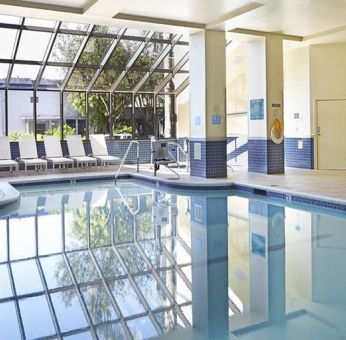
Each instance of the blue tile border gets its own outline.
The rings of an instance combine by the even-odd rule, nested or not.
[[[205,191],[218,192],[231,190],[237,192],[270,198],[291,203],[305,204],[342,212],[346,212],[346,203],[341,202],[337,202],[337,200],[322,199],[296,194],[286,193],[283,191],[274,191],[264,188],[260,188],[231,182],[225,183],[206,185],[201,185],[172,182],[155,178],[146,177],[139,175],[130,173],[128,174],[120,174],[116,180],[134,180],[154,185],[158,188],[177,189],[175,190],[198,192]],[[78,177],[59,179],[54,179],[43,181],[27,181],[10,183],[14,188],[60,184],[71,184],[101,181],[115,181],[115,175],[100,175],[102,176]]]

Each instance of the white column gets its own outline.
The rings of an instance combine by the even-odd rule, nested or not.
[[[248,165],[249,171],[271,174],[284,172],[284,153],[283,130],[283,42],[282,37],[278,36],[268,36],[259,38],[248,43],[248,66],[249,100],[249,138],[248,147],[249,155]]]
[[[190,133],[191,147],[191,175],[206,177],[224,177],[227,175],[226,160],[226,102],[225,94],[226,82],[225,75],[226,71],[225,60],[225,32],[217,31],[204,30],[190,35],[190,122],[191,129]]]

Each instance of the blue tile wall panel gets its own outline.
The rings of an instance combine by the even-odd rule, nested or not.
[[[273,141],[269,140],[267,142],[267,158],[268,165],[267,168],[267,174],[273,174],[284,173],[285,167],[285,160],[284,141],[280,144],[275,144]]]
[[[267,140],[261,139],[249,139],[248,142],[248,171],[251,172],[267,173]]]
[[[114,156],[123,157],[131,141],[132,140],[128,140],[122,141],[115,140],[113,141],[107,141],[107,146],[109,154]],[[139,140],[140,148],[140,163],[150,163],[151,159],[151,144],[150,140]],[[10,142],[11,150],[11,156],[13,160],[20,156],[18,142]],[[126,162],[128,164],[135,164],[137,151],[134,144],[128,155]],[[41,141],[37,141],[37,148],[38,156],[43,158],[46,154],[45,153],[44,143]],[[91,146],[89,141],[83,141],[85,152],[87,155],[92,154]],[[61,141],[61,144],[63,155],[69,155],[69,153],[66,141]],[[21,165],[20,169],[25,169]],[[171,140],[175,142],[177,140]]]
[[[206,178],[207,177],[206,164],[207,164],[206,159],[206,142],[204,141],[194,141],[190,140],[190,172],[191,176],[195,176],[202,177]],[[201,145],[201,160],[198,160],[194,159],[195,145],[198,143],[202,144]]]
[[[284,173],[284,143],[279,144],[275,144],[273,141],[264,139],[248,139],[248,171],[253,172],[269,174]]]
[[[314,138],[293,138],[287,137],[289,138],[285,138],[285,160],[286,166],[290,167],[299,168],[310,169],[314,169]],[[301,140],[303,144],[303,149],[298,149],[298,144]]]
[[[212,141],[190,140],[190,151],[191,155],[190,166],[190,175],[207,178],[227,177],[226,154],[227,145],[227,141]],[[201,143],[201,160],[194,159],[194,151],[196,143]]]

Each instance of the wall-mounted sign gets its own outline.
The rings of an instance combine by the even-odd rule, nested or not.
[[[294,119],[299,119],[300,114],[298,113],[294,113]]]
[[[201,125],[201,117],[199,116],[194,116],[194,125],[197,126]]]
[[[262,99],[251,99],[250,102],[250,120],[263,120],[264,118],[264,100]]]
[[[280,108],[281,106],[281,104],[277,103],[272,103],[272,107],[275,108]]]
[[[220,125],[221,123],[221,115],[217,114],[213,114],[212,117],[212,124],[215,125]]]
[[[201,143],[194,143],[193,146],[194,154],[193,152],[194,156],[194,160],[201,160]]]

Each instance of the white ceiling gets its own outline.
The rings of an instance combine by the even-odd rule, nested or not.
[[[309,42],[320,41],[324,43],[346,41],[346,0],[261,0],[257,1],[239,0],[0,0],[0,14],[9,14],[92,23],[121,26],[141,27],[167,31],[187,31],[196,30],[193,24],[204,25],[208,28],[226,30],[239,28],[307,37]],[[120,13],[143,17],[148,23],[117,19],[112,17]],[[162,24],[163,19],[174,20],[167,25]],[[44,6],[44,10],[34,7]]]

